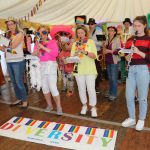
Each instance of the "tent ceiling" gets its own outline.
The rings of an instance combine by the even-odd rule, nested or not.
[[[113,21],[122,21],[125,19],[124,18],[128,17],[132,19],[136,16],[150,13],[150,0],[46,0],[43,4],[39,9],[37,13],[32,17],[30,17],[30,21],[39,22],[39,23],[58,24],[73,24],[74,22],[74,16],[79,15],[86,15],[88,18],[93,17],[98,21],[102,20]],[[5,19],[9,17],[7,16],[12,16],[16,18],[21,18],[25,16],[29,13],[31,14],[31,11],[34,6],[40,1],[38,0],[0,0],[0,17]]]

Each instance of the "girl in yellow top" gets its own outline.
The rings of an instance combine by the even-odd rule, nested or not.
[[[80,98],[83,105],[80,113],[81,115],[85,115],[86,114],[88,109],[87,104],[86,87],[87,89],[87,90],[89,98],[89,104],[91,107],[91,116],[93,117],[97,117],[96,105],[97,101],[95,87],[95,81],[97,74],[94,58],[95,60],[97,57],[97,52],[95,44],[93,40],[89,39],[88,31],[86,27],[82,25],[77,26],[75,33],[76,39],[76,40],[73,44],[71,52],[71,56],[79,56],[80,60],[80,63],[75,65],[74,70],[74,74],[77,82],[79,93]]]

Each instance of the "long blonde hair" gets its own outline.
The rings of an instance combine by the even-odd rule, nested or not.
[[[6,22],[6,27],[8,32],[6,33],[6,37],[9,38],[10,38],[12,34],[11,35],[11,30],[10,32],[7,24],[7,23],[11,21],[12,22],[16,25],[15,33],[18,34],[16,33],[22,32],[23,32],[23,31],[20,26],[18,22],[14,20],[11,20]]]
[[[77,31],[80,29],[84,30],[85,34],[85,36],[88,40],[89,36],[89,32],[87,28],[85,27],[87,26],[81,25],[77,25],[77,27],[75,31],[75,38],[78,39]]]

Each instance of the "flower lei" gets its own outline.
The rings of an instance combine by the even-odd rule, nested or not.
[[[46,41],[43,41],[39,43],[41,44],[45,47],[47,47],[47,46],[49,42],[48,38]],[[45,51],[41,49],[40,48],[39,53],[40,56],[44,56],[45,52]]]
[[[82,40],[78,40],[76,41],[75,50],[76,52],[81,50],[85,50],[88,39],[86,38],[85,38],[81,41]],[[84,57],[84,54],[82,53],[80,53],[79,56],[80,59]]]
[[[7,48],[7,52],[11,53],[12,54],[17,54],[17,53],[15,49]],[[17,34],[15,33],[13,34],[12,34],[10,39],[11,41],[15,38]]]

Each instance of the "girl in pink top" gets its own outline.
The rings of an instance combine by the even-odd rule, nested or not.
[[[39,41],[36,42],[34,49],[34,54],[35,54],[40,58],[41,70],[42,86],[42,90],[47,103],[47,106],[45,110],[46,111],[50,112],[53,108],[52,102],[51,99],[51,95],[52,95],[54,100],[55,100],[57,107],[57,113],[58,115],[62,115],[62,108],[60,102],[60,96],[57,87],[57,67],[56,58],[58,55],[58,47],[55,40],[52,40],[48,39],[48,29],[44,26],[40,26],[38,30],[39,34]]]

